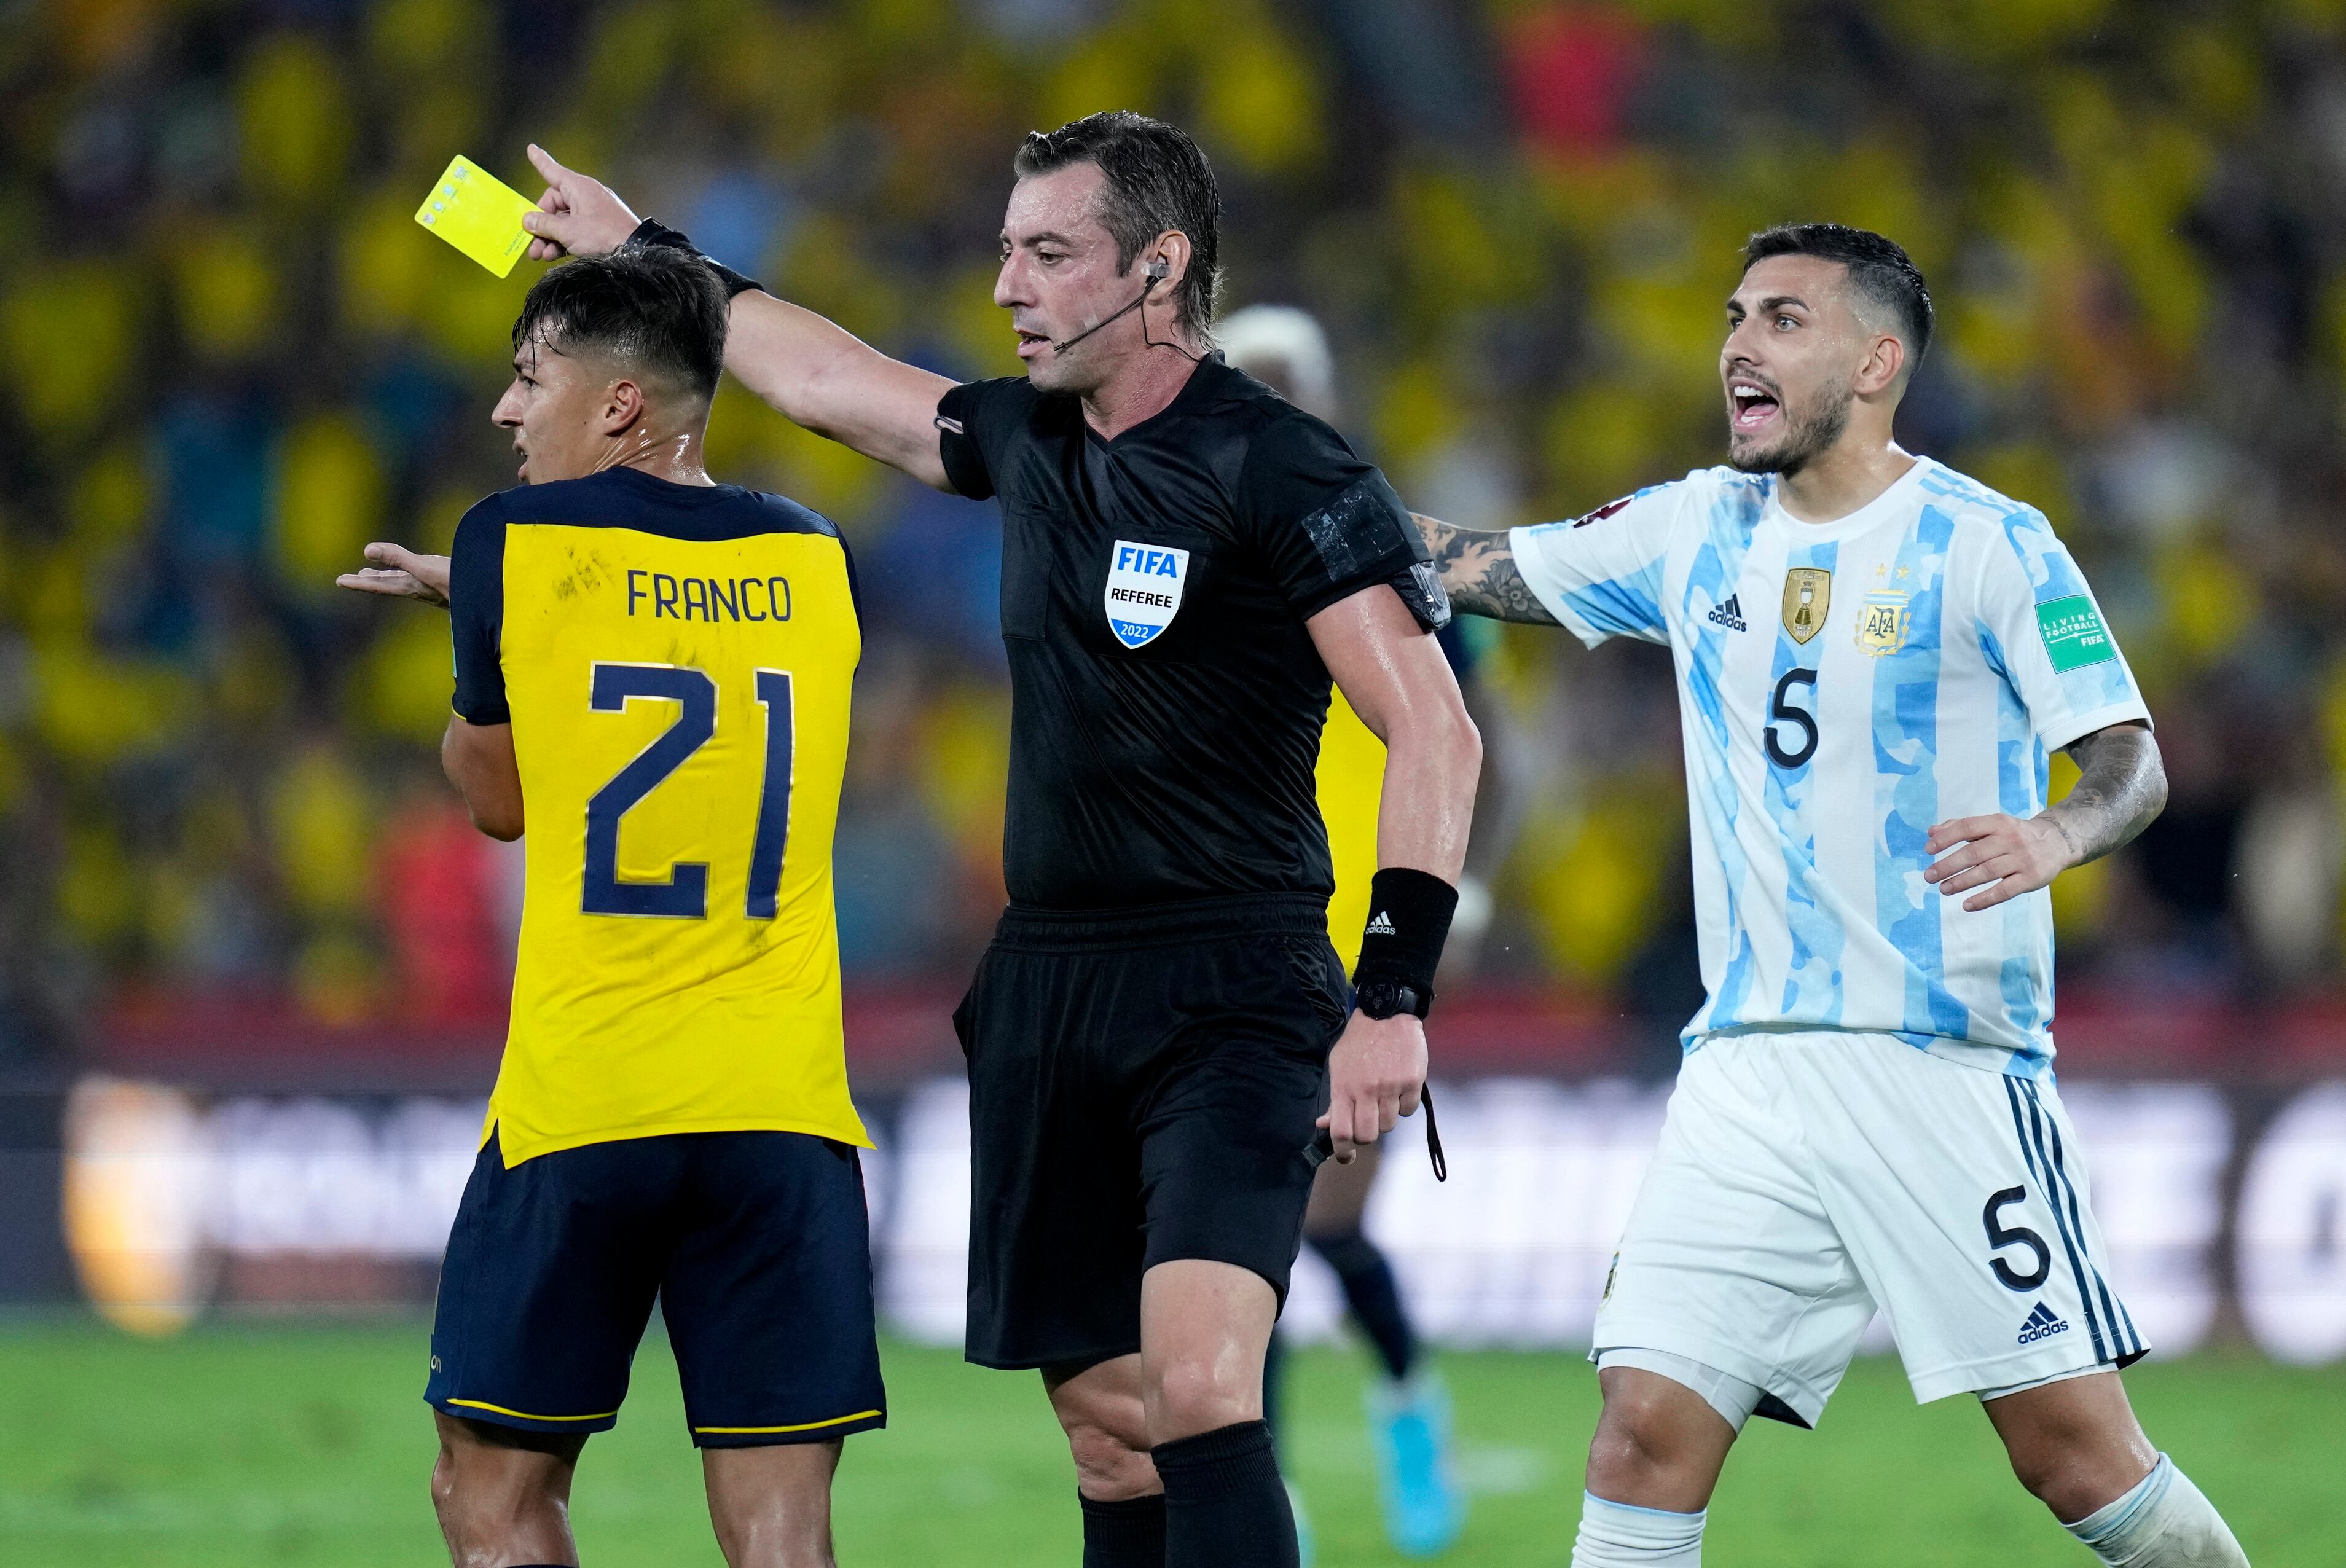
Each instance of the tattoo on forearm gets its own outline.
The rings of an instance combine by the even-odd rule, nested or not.
[[[2102,729],[2068,748],[2081,769],[2081,777],[2066,798],[2043,813],[2069,843],[2078,864],[2096,860],[2127,843],[2158,815],[2167,801],[2167,782],[2151,732],[2138,725],[2126,724]]]
[[[1552,626],[1559,624],[1526,584],[1514,557],[1507,532],[1464,530],[1426,516],[1412,514],[1425,540],[1454,610],[1495,619]]]

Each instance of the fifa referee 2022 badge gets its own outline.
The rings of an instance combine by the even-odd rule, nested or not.
[[[1014,697],[1005,847],[1009,908],[955,1017],[972,1083],[973,1200],[966,1355],[980,1365],[1039,1369],[1076,1462],[1087,1568],[1286,1568],[1298,1561],[1294,1525],[1261,1409],[1262,1359],[1299,1247],[1318,1143],[1345,1160],[1422,1103],[1433,973],[1454,909],[1482,748],[1433,633],[1449,613],[1422,539],[1391,485],[1331,428],[1222,361],[1209,334],[1219,279],[1219,192],[1204,155],[1178,127],[1118,110],[1028,137],[1015,157],[995,288],[1028,374],[962,384],[880,354],[832,323],[733,275],[726,367],[790,419],[942,489],[998,501],[1004,530],[1002,623]],[[1334,884],[1313,775],[1332,679],[1390,750],[1380,815],[1379,866],[1354,994],[1328,940],[1324,912]],[[533,148],[550,187],[528,221],[538,257],[690,243]]]

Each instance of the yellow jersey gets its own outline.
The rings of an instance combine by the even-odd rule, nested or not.
[[[1348,973],[1355,967],[1362,947],[1372,879],[1378,868],[1378,829],[1386,748],[1351,708],[1341,690],[1332,690],[1317,765],[1317,799],[1326,829],[1335,888],[1328,907],[1329,935]]]
[[[458,715],[474,725],[511,724],[525,818],[524,911],[508,1036],[482,1141],[495,1133],[505,1165],[595,1142],[690,1132],[787,1129],[869,1146],[846,1082],[831,854],[861,638],[850,558],[835,527],[795,503],[734,486],[683,486],[621,467],[586,478],[518,488],[484,500],[460,524],[450,570]]]

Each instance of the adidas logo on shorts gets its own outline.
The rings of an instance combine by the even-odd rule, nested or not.
[[[1729,629],[1740,632],[1749,629],[1739,606],[1739,595],[1730,595],[1728,600],[1708,611],[1706,619]]]
[[[2066,1320],[2059,1319],[2040,1300],[2035,1307],[2017,1336],[2016,1342],[2025,1345],[2069,1330],[2070,1325]]]
[[[1365,928],[1366,934],[1392,936],[1396,934],[1396,929],[1386,912],[1381,911],[1377,912]]]

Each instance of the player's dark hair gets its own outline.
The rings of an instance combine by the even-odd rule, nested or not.
[[[604,257],[576,259],[548,270],[530,290],[513,331],[515,350],[535,335],[559,352],[599,351],[639,370],[673,380],[703,401],[714,395],[720,377],[729,317],[727,292],[711,270],[699,256],[666,248],[627,247]]]
[[[1879,234],[1831,222],[1778,225],[1750,237],[1744,250],[1746,270],[1762,260],[1783,255],[1804,255],[1843,263],[1852,286],[1870,301],[1888,311],[1910,351],[1909,372],[1923,360],[1935,325],[1933,308],[1924,278],[1901,246]]]
[[[1021,178],[1050,172],[1084,161],[1096,162],[1106,178],[1097,216],[1118,245],[1117,272],[1129,273],[1141,249],[1167,231],[1177,230],[1190,239],[1192,260],[1175,296],[1178,320],[1199,335],[1210,329],[1220,279],[1218,232],[1221,206],[1216,179],[1206,156],[1188,135],[1173,126],[1130,110],[1096,112],[1048,132],[1030,132],[1014,159],[1014,172]]]

